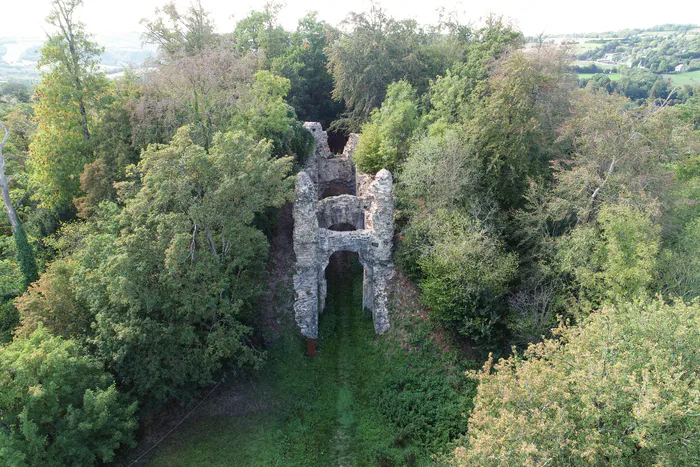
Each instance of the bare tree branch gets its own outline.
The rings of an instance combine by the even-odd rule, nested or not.
[[[217,259],[218,260],[219,259],[219,255],[216,246],[215,242],[211,233],[211,229],[207,226],[205,230],[207,238],[209,240],[212,251]]]
[[[5,170],[6,161],[3,155],[3,149],[9,137],[10,131],[1,120],[0,125],[4,130],[4,137],[0,146],[0,182],[3,199],[7,213],[13,232],[15,234],[19,226],[17,215],[10,198],[8,181],[5,174]]]

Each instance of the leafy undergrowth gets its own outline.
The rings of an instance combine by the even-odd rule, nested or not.
[[[464,376],[464,370],[474,367],[460,361],[456,353],[434,336],[433,326],[415,313],[394,312],[395,327],[385,336],[375,336],[370,314],[361,309],[362,269],[355,259],[350,269],[330,283],[328,303],[320,322],[316,358],[305,357],[305,344],[292,329],[283,334],[268,350],[266,366],[250,385],[256,389],[246,396],[261,402],[240,401],[261,409],[237,414],[211,412],[198,416],[178,429],[151,455],[150,464],[155,466],[238,465],[425,465],[453,439],[465,432],[475,390],[475,383]],[[224,390],[237,391],[234,385]]]

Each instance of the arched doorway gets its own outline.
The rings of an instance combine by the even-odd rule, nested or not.
[[[351,281],[355,275],[362,274],[363,268],[360,262],[358,253],[349,251],[336,251],[330,255],[329,261],[324,272],[325,278],[327,285],[327,297],[333,292],[333,287],[339,287],[341,283]]]
[[[371,320],[371,314],[362,311],[362,295],[364,280],[364,268],[361,263],[359,253],[344,250],[331,253],[328,263],[323,273],[323,281],[325,298],[322,311],[319,316],[318,331],[320,349],[326,341],[342,339],[341,334],[347,333],[362,320]]]

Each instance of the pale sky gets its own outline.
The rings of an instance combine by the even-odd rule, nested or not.
[[[663,2],[647,0],[471,0],[384,0],[380,3],[396,18],[412,18],[421,23],[434,23],[437,18],[436,8],[440,7],[459,12],[461,20],[477,22],[491,12],[504,15],[514,20],[525,34],[532,35],[544,32],[548,34],[580,32],[597,32],[637,27],[647,27],[667,23],[700,23],[700,0],[670,0]],[[155,8],[167,0],[84,0],[84,7],[79,10],[79,17],[87,26],[88,31],[97,35],[111,35],[142,31],[138,21],[144,17],[152,17]],[[4,5],[0,9],[0,37],[17,36],[42,38],[45,18],[50,10],[50,0],[1,0]],[[334,0],[318,1],[286,0],[286,6],[280,14],[281,23],[288,29],[293,29],[298,19],[311,10],[319,11],[319,18],[336,25],[351,11],[368,10],[369,0]],[[220,32],[230,31],[236,19],[242,19],[251,9],[261,9],[265,0],[202,0],[203,7],[211,13]],[[175,0],[183,9],[190,5],[190,0]]]

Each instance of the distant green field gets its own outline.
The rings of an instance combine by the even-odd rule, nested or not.
[[[678,32],[679,31],[674,31],[670,30],[672,31],[652,31],[639,34],[639,36],[661,36],[666,37],[674,34]]]
[[[598,48],[602,46],[602,44],[598,43],[585,42],[583,43],[579,43],[574,46],[575,48],[575,54],[579,54],[585,51]]]
[[[677,74],[668,74],[662,75],[666,78],[670,78],[674,84],[679,85],[700,85],[700,70],[690,72]]]
[[[616,81],[620,79],[621,78],[621,74],[617,73],[611,73],[605,75],[610,78],[612,81]],[[579,73],[578,76],[579,80],[589,79],[595,74],[591,73]]]
[[[663,77],[671,79],[674,85],[689,85],[700,86],[700,70],[695,70],[697,71],[677,74],[664,74]],[[589,73],[579,73],[578,76],[579,80],[589,79],[595,74]],[[620,73],[612,73],[610,74],[606,74],[611,80],[616,81],[622,78]]]

